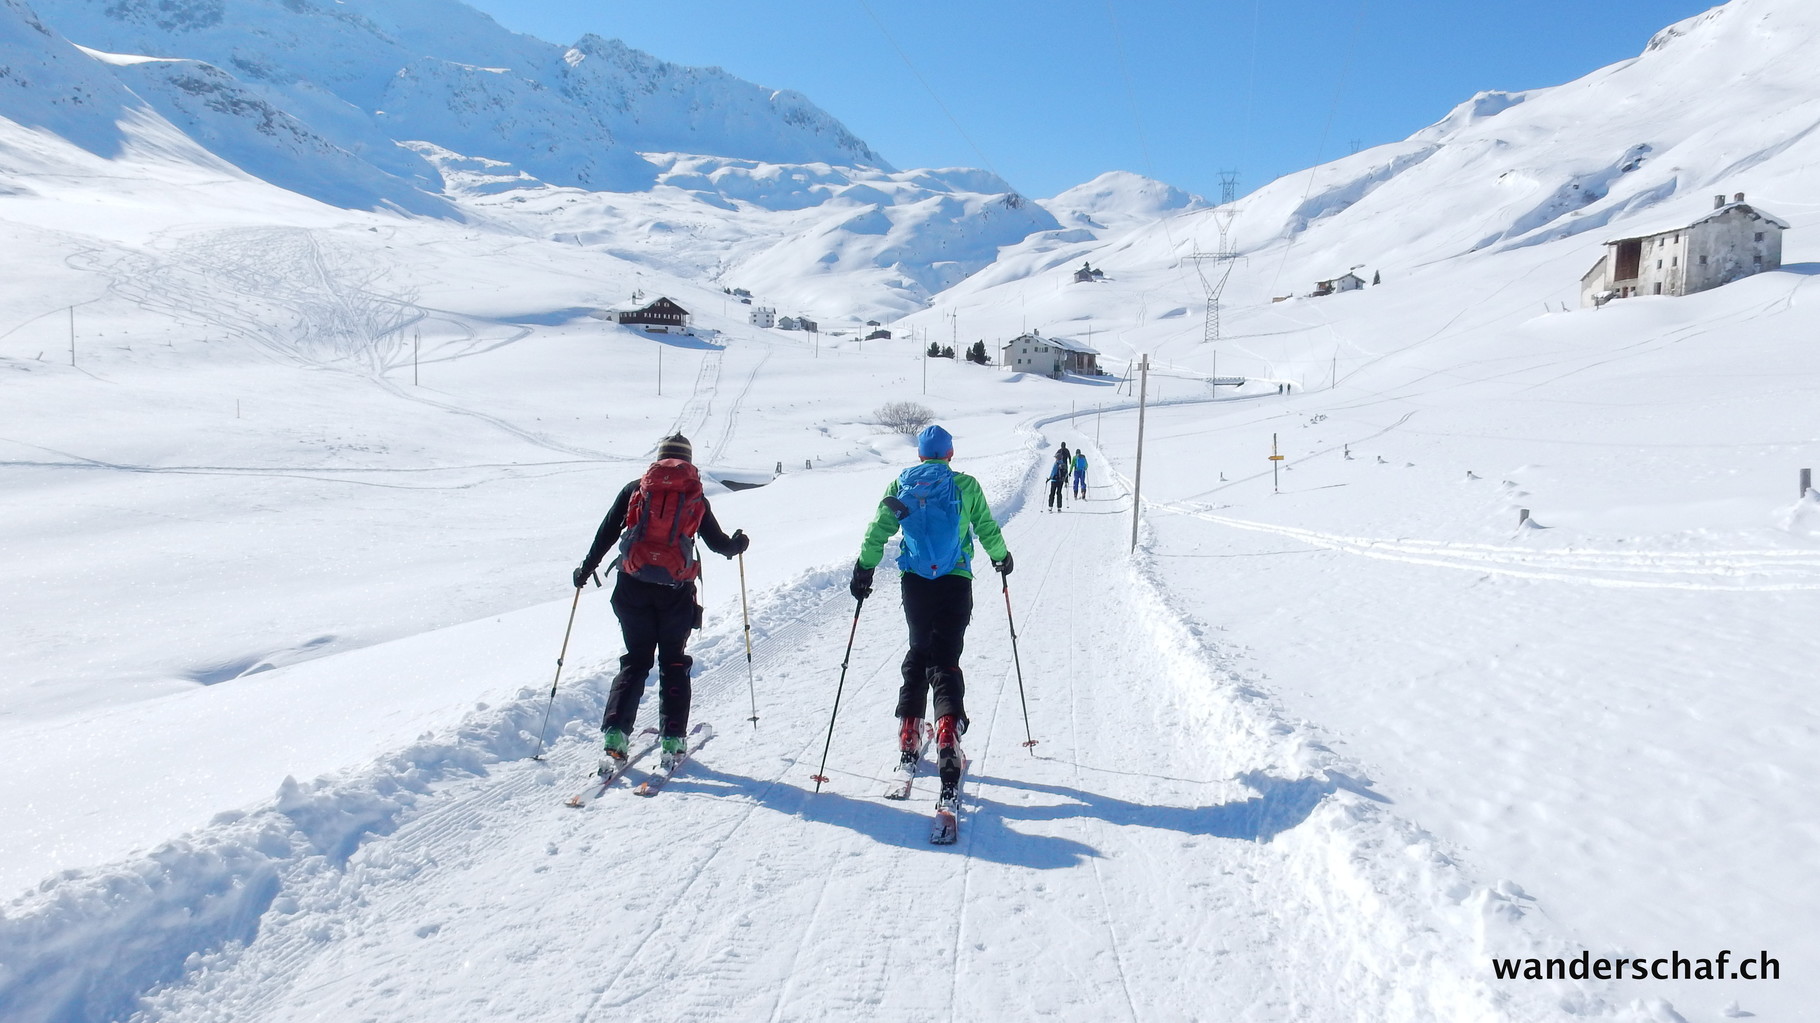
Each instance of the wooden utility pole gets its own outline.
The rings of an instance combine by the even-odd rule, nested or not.
[[[1148,355],[1143,355],[1140,362],[1139,415],[1136,462],[1133,486],[1133,505],[1130,549],[1134,552],[1137,543],[1141,505],[1141,482],[1147,387]]]

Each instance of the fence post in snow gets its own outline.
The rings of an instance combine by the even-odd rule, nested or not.
[[[1131,539],[1131,550],[1134,551],[1138,536],[1141,506],[1141,481],[1147,388],[1148,354],[1142,357],[1139,368],[1138,421],[1136,461],[1132,491],[1133,501]]]
[[[1519,510],[1519,528],[1530,520],[1530,509],[1524,508]]]
[[[1812,472],[1811,468],[1804,468],[1800,470],[1800,496],[1804,499],[1812,488]]]

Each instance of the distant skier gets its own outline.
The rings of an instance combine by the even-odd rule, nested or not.
[[[871,595],[875,570],[882,559],[886,541],[902,529],[898,566],[901,571],[902,600],[909,636],[909,649],[901,667],[902,683],[896,708],[901,758],[913,766],[922,746],[923,725],[930,689],[934,689],[935,739],[942,791],[937,807],[953,806],[964,762],[958,739],[969,723],[964,707],[964,677],[959,664],[973,603],[971,561],[976,535],[998,572],[1009,575],[1014,563],[976,479],[952,470],[953,439],[943,427],[931,425],[918,434],[919,464],[904,471],[889,484],[875,516],[865,532],[849,591],[860,601]]]
[[[1073,470],[1071,475],[1074,495],[1077,499],[1085,499],[1087,495],[1086,472],[1088,463],[1083,450],[1077,450],[1073,458]]]
[[[623,487],[600,526],[585,559],[571,577],[576,588],[582,587],[617,541],[620,551],[610,567],[620,570],[610,602],[619,621],[626,649],[608,695],[602,723],[604,753],[609,760],[624,762],[646,679],[655,662],[659,671],[659,729],[664,765],[671,765],[684,750],[690,703],[692,658],[685,653],[689,632],[700,624],[695,582],[700,572],[694,542],[698,535],[714,553],[731,558],[747,550],[750,540],[741,530],[726,536],[704,495],[688,439],[679,434],[664,438],[655,460],[642,476]]]
[[[1048,490],[1046,505],[1046,512],[1051,510],[1059,512],[1062,508],[1063,492],[1069,473],[1068,463],[1058,457],[1053,463],[1047,478]]]

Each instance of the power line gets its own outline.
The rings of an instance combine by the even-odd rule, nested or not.
[[[1317,172],[1321,166],[1320,159],[1337,113],[1337,109],[1351,71],[1359,37],[1365,20],[1369,0],[1360,0],[1345,58],[1335,85],[1334,97],[1315,153],[1315,161],[1309,170],[1309,179],[1299,208],[1304,208],[1312,193]],[[1284,246],[1283,255],[1272,283],[1271,294],[1275,294],[1284,268],[1299,232],[1293,232],[1288,238]]]
[[[905,51],[866,0],[860,0],[860,5],[870,17],[910,71],[988,170],[1001,179],[1005,180],[991,161],[961,125],[941,98],[921,73]]]

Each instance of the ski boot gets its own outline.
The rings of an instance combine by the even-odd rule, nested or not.
[[[686,752],[686,739],[682,736],[663,736],[661,742],[660,769],[667,771],[673,770],[684,757]]]
[[[907,769],[913,771],[927,740],[925,734],[925,727],[921,718],[901,718],[899,738],[900,750],[900,769]]]
[[[936,724],[937,765],[941,782],[942,802],[950,801],[965,769],[965,756],[958,744],[959,735],[965,730],[960,718],[948,714],[939,719]]]
[[[609,776],[619,770],[627,761],[629,746],[629,739],[626,733],[618,728],[605,728],[603,732],[603,755],[598,772],[603,777]]]

